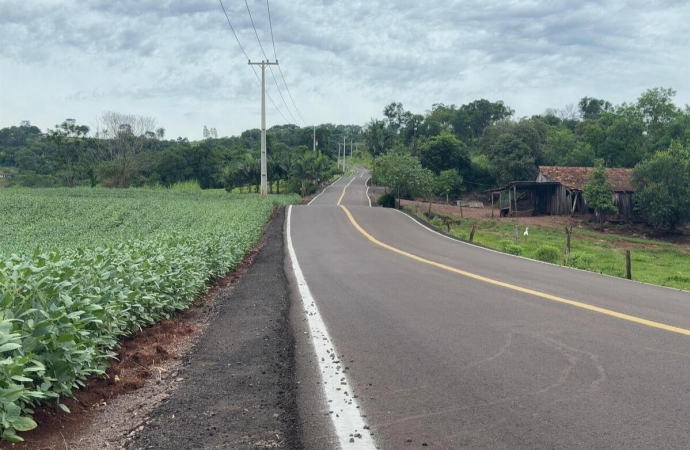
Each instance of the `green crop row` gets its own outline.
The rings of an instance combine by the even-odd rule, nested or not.
[[[295,198],[277,197],[262,200],[254,196],[235,197],[213,193],[179,194],[130,191],[128,197],[117,191],[90,193],[78,201],[68,192],[51,192],[47,193],[24,191],[19,196],[38,209],[46,207],[49,215],[58,213],[59,206],[53,206],[56,197],[73,207],[62,211],[63,219],[51,227],[38,215],[33,223],[29,220],[14,232],[20,241],[28,236],[26,228],[73,237],[71,246],[64,239],[50,251],[36,245],[34,251],[19,251],[0,260],[0,432],[3,440],[21,441],[16,433],[34,428],[37,424],[31,419],[34,406],[50,401],[58,403],[60,396],[68,396],[88,378],[104,374],[109,360],[114,356],[119,337],[129,335],[187,307],[212,279],[235,267],[256,243],[277,199],[281,202],[293,202]],[[97,223],[87,226],[99,207],[110,201],[120,207],[109,209],[123,222],[115,240],[106,231],[108,225]],[[158,229],[141,230],[141,226],[130,226],[136,214],[138,224],[159,223]],[[153,213],[141,205],[157,203]],[[74,228],[85,231],[80,235],[74,234]]]

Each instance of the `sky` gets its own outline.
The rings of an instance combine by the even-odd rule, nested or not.
[[[246,0],[222,0],[243,50],[235,38],[218,0],[0,0],[0,127],[13,126],[26,119],[43,130],[72,117],[79,124],[94,125],[105,110],[154,117],[168,138],[202,139],[203,126],[216,128],[219,136],[231,136],[261,125],[260,68],[247,65],[247,56],[253,61],[278,59],[280,66],[266,71],[268,127],[290,123],[305,127],[325,123],[364,125],[373,118],[381,118],[384,106],[392,102],[401,102],[406,110],[422,114],[437,103],[461,105],[482,98],[507,103],[519,118],[576,103],[584,96],[603,98],[615,104],[634,101],[650,87],[675,88],[677,105],[690,104],[690,4],[689,0],[565,1],[479,0]]]

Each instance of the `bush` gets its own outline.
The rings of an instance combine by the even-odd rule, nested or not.
[[[538,248],[535,254],[535,258],[540,261],[552,263],[557,264],[561,257],[561,252],[555,247],[549,245],[545,245]]]
[[[379,205],[385,208],[395,208],[396,202],[395,196],[390,193],[386,193],[378,198],[377,203]]]
[[[569,256],[569,265],[576,268],[584,270],[588,270],[594,262],[594,256],[588,253],[584,252],[572,252]]]
[[[432,225],[438,228],[439,228],[443,227],[444,223],[442,219],[438,217],[434,217],[430,222]]]
[[[500,241],[501,247],[504,252],[514,255],[519,256],[522,254],[522,249],[519,245],[515,245],[512,241],[506,240],[502,240],[504,241]]]

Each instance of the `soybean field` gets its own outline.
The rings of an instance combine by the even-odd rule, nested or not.
[[[233,269],[256,244],[275,206],[298,202],[297,196],[270,196],[264,199],[251,195],[234,195],[221,191],[189,191],[137,189],[120,190],[78,188],[74,189],[0,189],[0,432],[3,441],[21,441],[20,432],[35,428],[31,408],[48,401],[59,403],[60,396],[68,395],[88,378],[104,374],[110,357],[114,357],[119,337],[126,336],[188,307],[197,295],[207,288],[210,281]]]

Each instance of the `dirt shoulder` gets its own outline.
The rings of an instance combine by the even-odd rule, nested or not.
[[[144,426],[129,440],[126,449],[223,449],[300,448],[294,397],[294,346],[288,321],[289,301],[287,281],[283,269],[283,241],[284,209],[267,227],[264,246],[246,275],[238,282],[233,292],[218,303],[218,312],[179,374],[182,384],[168,399],[147,416]]]
[[[221,449],[301,448],[294,389],[294,345],[289,320],[289,301],[287,281],[284,273],[283,230],[285,219],[284,209],[279,209],[267,226],[258,249],[252,252],[238,269],[220,281],[191,308],[172,319],[145,330],[125,341],[106,378],[88,381],[85,389],[76,393],[76,400],[64,400],[73,412],[69,415],[52,407],[41,408],[35,413],[40,428],[22,435],[27,441],[16,445],[0,442],[0,447],[20,450],[159,449]]]

